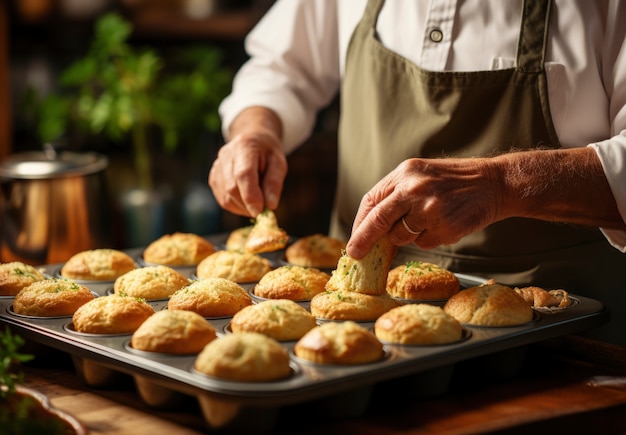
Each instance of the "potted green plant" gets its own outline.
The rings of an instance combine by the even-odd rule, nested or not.
[[[229,92],[232,75],[222,64],[221,52],[216,48],[205,45],[193,45],[180,49],[166,60],[154,49],[134,46],[128,42],[132,32],[132,24],[116,13],[108,13],[96,21],[94,35],[87,54],[70,65],[61,74],[57,91],[34,101],[38,139],[45,144],[64,138],[73,147],[89,141],[84,138],[95,137],[119,144],[130,144],[134,161],[135,187],[144,192],[151,192],[162,187],[156,185],[153,168],[153,156],[157,147],[160,152],[186,154],[190,162],[197,162],[195,154],[210,146],[205,141],[208,134],[217,134],[221,128],[217,108],[219,103]],[[138,229],[145,227],[145,223],[139,223]]]
[[[23,373],[18,370],[21,364],[34,359],[33,355],[20,353],[19,348],[24,344],[24,340],[18,335],[13,335],[7,325],[4,332],[0,331],[0,435],[18,435],[35,434],[48,435],[87,434],[87,428],[71,416],[53,407],[45,396],[35,390],[24,387],[21,383],[24,377]]]

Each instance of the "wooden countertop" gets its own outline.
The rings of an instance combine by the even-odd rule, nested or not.
[[[416,434],[437,433],[454,434],[477,433],[579,433],[609,434],[626,433],[626,348],[572,336],[530,345],[524,365],[518,374],[508,379],[483,380],[475,378],[471,373],[483,374],[484,370],[472,372],[471,367],[461,372],[466,374],[466,379],[455,379],[450,390],[445,395],[429,399],[407,401],[404,406],[391,409],[380,406],[369,409],[367,415],[356,418],[334,421],[315,415],[304,421],[286,416],[279,420],[276,431],[280,433],[296,432],[300,434]],[[126,390],[97,390],[84,386],[78,378],[67,355],[55,351],[57,356],[36,359],[40,363],[27,367],[25,384],[46,394],[54,406],[70,413],[83,422],[93,434],[191,434],[206,433],[204,419],[197,408],[172,412],[155,411],[143,404],[130,381]]]

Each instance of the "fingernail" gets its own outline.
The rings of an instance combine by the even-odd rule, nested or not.
[[[346,251],[350,257],[354,258],[358,258],[361,254],[359,250],[353,246],[353,244],[348,243],[346,247]]]
[[[262,211],[257,211],[256,208],[252,207],[247,207],[248,213],[249,213],[251,217],[256,218],[261,212]]]
[[[266,199],[268,207],[273,209],[277,207],[278,200],[277,195],[273,192],[269,192]]]

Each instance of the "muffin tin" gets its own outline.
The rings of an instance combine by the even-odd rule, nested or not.
[[[309,413],[315,408],[327,417],[342,417],[359,415],[375,402],[377,395],[389,398],[384,392],[399,385],[405,393],[421,398],[445,393],[458,363],[485,358],[498,358],[491,366],[513,371],[519,366],[522,350],[527,344],[596,328],[609,320],[609,311],[600,301],[571,294],[574,303],[570,307],[556,310],[535,310],[535,319],[528,324],[512,327],[478,327],[464,324],[464,338],[458,343],[429,346],[406,346],[384,343],[385,356],[381,361],[356,366],[320,365],[301,360],[292,353],[295,342],[282,342],[290,354],[293,373],[288,379],[262,383],[235,382],[216,379],[194,371],[195,356],[176,356],[135,351],[129,346],[130,335],[103,335],[78,333],[72,329],[71,317],[41,318],[18,316],[12,313],[12,297],[0,297],[0,321],[9,325],[23,337],[71,354],[78,376],[88,385],[95,388],[113,388],[132,378],[143,401],[154,408],[168,409],[190,400],[196,400],[209,430],[231,430],[251,432],[269,432],[277,424],[280,410],[297,408],[304,405]],[[209,318],[219,335],[230,334],[229,318]],[[112,283],[83,283],[98,295],[106,295]],[[484,282],[481,278],[458,274],[462,287],[466,288]],[[156,310],[167,309],[167,300],[148,301]],[[46,274],[55,276],[60,265],[44,266]],[[373,330],[373,322],[363,322],[362,325]],[[273,259],[278,262],[284,252],[277,252]],[[139,259],[141,250],[129,251]],[[252,295],[253,284],[245,284]],[[186,270],[191,279],[195,270]],[[481,364],[484,370],[489,370],[489,364]],[[514,358],[507,362],[500,358]],[[301,302],[308,309],[308,302]]]

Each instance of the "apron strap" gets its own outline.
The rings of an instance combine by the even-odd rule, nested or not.
[[[519,72],[537,73],[543,71],[548,31],[551,6],[551,0],[523,0],[522,20],[517,52],[517,68]]]
[[[381,10],[386,0],[368,0],[363,16],[361,20],[360,24],[369,29],[375,30],[376,24]]]

